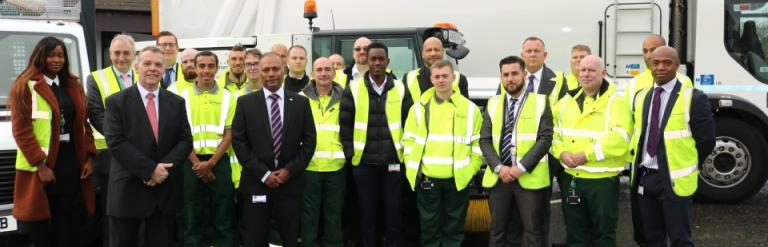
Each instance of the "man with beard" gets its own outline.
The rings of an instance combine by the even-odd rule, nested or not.
[[[525,78],[527,74],[525,70],[526,64],[520,57],[510,56],[501,60],[499,65],[504,93],[489,98],[481,132],[480,146],[488,166],[483,177],[482,186],[490,189],[489,202],[492,220],[490,234],[490,246],[521,246],[523,239],[531,246],[546,246],[545,226],[549,224],[544,211],[549,209],[543,205],[549,204],[550,181],[548,174],[548,165],[545,157],[551,145],[553,127],[550,108],[546,100],[547,95],[524,91]]]
[[[338,83],[343,87],[346,87],[350,81],[357,81],[367,72],[369,68],[366,55],[366,48],[372,41],[366,37],[360,37],[354,42],[353,47],[353,54],[354,64],[348,67],[342,71],[337,71],[334,81]]]
[[[227,62],[229,69],[222,72],[220,76],[217,80],[217,84],[223,87],[232,93],[235,93],[245,86],[246,78],[244,72],[244,57],[245,49],[240,45],[236,45],[232,47],[229,53]]]
[[[192,48],[188,48],[181,52],[182,65],[182,69],[185,81],[178,81],[172,85],[168,87],[168,90],[175,93],[179,93],[187,88],[192,85],[197,78],[197,75],[195,71],[195,56],[197,55],[198,51]]]

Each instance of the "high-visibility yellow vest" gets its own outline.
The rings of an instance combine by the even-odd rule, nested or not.
[[[355,166],[359,165],[367,139],[369,110],[369,93],[365,83],[365,78],[361,77],[358,81],[350,82],[349,86],[352,93],[356,109],[354,121],[353,142],[354,152],[351,163]],[[386,92],[385,112],[389,128],[395,148],[399,160],[402,161],[402,147],[400,142],[403,132],[401,120],[402,104],[406,90],[401,81],[397,80],[393,80],[394,86]]]
[[[340,70],[336,70],[336,73],[334,78],[333,81],[338,83],[342,88],[346,88],[347,80],[348,76],[342,71],[344,70],[338,69]]]
[[[177,81],[175,82],[167,88],[167,90],[175,94],[180,95],[181,93],[182,92],[189,88],[192,88],[194,84],[194,82],[181,81]]]
[[[548,99],[550,106],[551,109],[554,109],[555,105],[560,99],[558,98],[559,94],[563,87],[565,83],[563,82],[565,77],[562,71],[554,71],[556,77],[551,79],[555,79],[555,86],[552,90],[548,96]],[[507,93],[506,90],[503,90],[503,84],[504,83],[500,82],[500,95],[505,97]]]
[[[237,158],[233,148],[231,146],[228,150],[228,153],[230,161],[232,180],[234,185],[236,189],[239,188],[239,184],[241,176],[242,168],[241,164]],[[246,94],[257,91],[258,90],[248,90],[247,84],[239,90],[234,93],[235,103],[237,98]]]
[[[616,89],[613,84],[609,84],[608,89],[590,104],[586,98],[581,110],[579,104],[576,99],[585,93],[583,89],[572,97],[568,95],[561,100],[553,112],[553,120],[555,125],[551,153],[557,157],[564,151],[575,153],[584,152],[587,159],[586,163],[571,169],[564,164],[565,172],[575,177],[591,179],[617,176],[624,168],[630,140],[629,132],[632,127],[632,118],[631,113],[624,99],[616,94]]]
[[[338,171],[343,168],[346,161],[339,135],[340,131],[339,119],[340,113],[340,95],[337,94],[338,100],[329,99],[328,105],[321,105],[319,97],[308,97],[312,113],[317,134],[317,141],[315,151],[306,169],[307,171],[324,172]],[[307,95],[303,90],[300,94],[306,97]]]
[[[516,164],[520,162],[530,150],[535,145],[541,118],[547,106],[547,96],[542,94],[530,93],[526,97],[522,105],[522,109],[516,120],[515,135],[516,145]],[[500,155],[500,144],[503,133],[503,128],[505,115],[503,111],[506,96],[500,95],[495,95],[488,100],[487,111],[491,120],[493,146],[497,154]],[[518,182],[523,188],[531,190],[544,188],[550,186],[548,159],[545,154],[532,171],[528,171],[518,178]],[[498,174],[492,171],[491,166],[494,164],[489,164],[485,171],[482,182],[482,186],[489,188],[493,187],[498,181]]]
[[[91,75],[94,80],[95,81],[100,93],[102,101],[102,106],[105,106],[105,101],[107,97],[123,89],[123,84],[119,80],[115,73],[115,69],[111,66],[106,68],[92,72]],[[97,150],[102,150],[107,149],[107,145],[105,139],[105,137],[92,126],[91,126],[94,138],[94,143]],[[135,71],[136,70],[132,70],[132,84],[134,84],[137,79],[137,75]]]
[[[231,125],[235,110],[235,98],[229,91],[217,86],[216,91],[212,93],[208,91],[197,93],[197,87],[194,86],[187,89],[181,93],[181,97],[185,99],[188,121],[190,125],[193,138],[193,148],[196,154],[203,155],[207,155],[215,153],[220,143],[225,130]]]
[[[652,87],[655,81],[651,69],[646,68],[643,72],[637,75],[630,80],[626,86],[624,92],[624,97],[631,109],[634,105],[635,94],[641,90]],[[685,85],[688,86],[693,87],[693,83],[690,78],[678,72],[676,75],[676,78]]]
[[[33,88],[36,82],[31,80],[27,82],[31,95],[31,113],[33,134],[43,153],[48,154],[51,141],[53,112],[50,104]],[[36,172],[38,168],[34,165],[30,164],[19,148],[17,148],[16,162],[15,165],[16,169],[21,171]]]
[[[482,115],[476,105],[458,93],[454,93],[450,98],[455,108],[451,109],[437,106],[435,88],[431,88],[423,93],[421,99],[410,109],[406,124],[403,140],[404,153],[403,158],[406,164],[406,176],[412,189],[415,189],[417,173],[421,162],[424,176],[435,178],[444,179],[453,177],[457,190],[464,190],[480,167],[483,161],[482,153],[479,146],[480,130],[482,126]],[[443,119],[445,114],[450,114],[451,124],[434,120]],[[441,104],[451,104],[446,101]]]
[[[674,103],[665,126],[660,135],[663,139],[665,147],[665,153],[667,158],[668,172],[672,181],[672,188],[676,195],[683,197],[692,195],[697,190],[698,180],[698,153],[695,140],[692,136],[689,123],[690,117],[690,110],[693,93],[693,87],[683,83],[681,86],[678,97],[675,102],[668,102],[667,104]],[[651,90],[651,88],[645,88],[635,95],[635,102],[638,107],[634,112],[634,118],[642,121],[643,116],[649,115],[643,111],[643,106],[646,96]],[[640,140],[642,129],[642,123],[637,123],[634,128],[634,134],[630,145],[635,148],[643,144],[643,140]],[[633,182],[636,175],[634,167],[640,165],[633,162],[633,167],[631,177]],[[645,155],[634,152],[634,156],[641,155]]]
[[[577,76],[572,73],[569,73],[566,77],[567,90],[569,91],[577,89],[580,85],[579,84],[579,80]]]
[[[412,98],[413,102],[418,102],[421,97],[421,91],[418,79],[418,77],[420,74],[420,69],[417,69],[410,71],[406,74],[407,82],[407,87]],[[455,77],[452,85],[454,92],[459,93],[460,91],[459,86],[460,74],[458,71],[454,71],[454,75]]]
[[[224,70],[226,71],[222,71],[222,72],[216,80],[216,82],[220,87],[224,88],[232,93],[236,92],[240,90],[246,86],[247,80],[239,87],[236,84],[232,83],[228,83],[227,78],[228,80],[229,70]]]

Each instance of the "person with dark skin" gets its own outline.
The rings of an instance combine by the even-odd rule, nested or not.
[[[91,163],[96,153],[91,129],[86,120],[86,100],[84,90],[77,77],[70,70],[66,46],[60,39],[53,37],[44,37],[34,48],[26,69],[18,76],[9,92],[13,138],[18,145],[15,176],[13,217],[19,221],[19,231],[29,234],[34,246],[76,246],[80,243],[77,212],[84,207],[91,216],[95,211],[95,197],[90,177],[92,168]]]

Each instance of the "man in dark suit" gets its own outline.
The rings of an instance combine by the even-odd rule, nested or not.
[[[160,88],[160,83],[163,73],[163,53],[158,47],[143,48],[138,57],[138,62],[134,67],[139,76],[138,83],[107,98],[104,125],[105,135],[110,152],[113,156],[107,206],[107,214],[110,218],[110,246],[116,247],[129,246],[138,246],[140,224],[145,224],[146,246],[172,246],[175,239],[175,217],[182,205],[182,183],[180,166],[186,159],[192,148],[192,139],[185,109],[184,99]]]
[[[283,85],[285,63],[276,53],[267,53],[261,58],[260,73],[264,89],[242,96],[238,100],[235,114],[232,124],[232,132],[233,146],[238,159],[242,163],[243,170],[239,189],[240,198],[243,202],[243,219],[247,225],[246,246],[268,246],[268,233],[270,218],[275,218],[284,247],[296,247],[299,233],[300,211],[302,196],[305,184],[303,174],[314,152],[316,144],[316,131],[308,99],[296,93],[285,90]]]
[[[682,83],[676,75],[679,59],[677,52],[671,47],[664,46],[655,49],[651,55],[651,63],[655,86],[638,92],[635,96],[634,105],[635,133],[641,133],[632,137],[631,154],[635,156],[632,172],[633,193],[637,193],[645,240],[648,246],[667,246],[667,238],[671,246],[694,246],[690,229],[692,202],[691,196],[695,193],[698,181],[698,164],[704,160],[714,147],[715,141],[715,128],[712,110],[704,93]]]

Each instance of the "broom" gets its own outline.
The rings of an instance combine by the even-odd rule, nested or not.
[[[491,224],[491,218],[488,200],[488,193],[486,189],[482,187],[482,177],[486,168],[481,168],[473,178],[468,187],[470,191],[470,199],[468,205],[466,219],[464,228],[466,232],[489,232]]]

